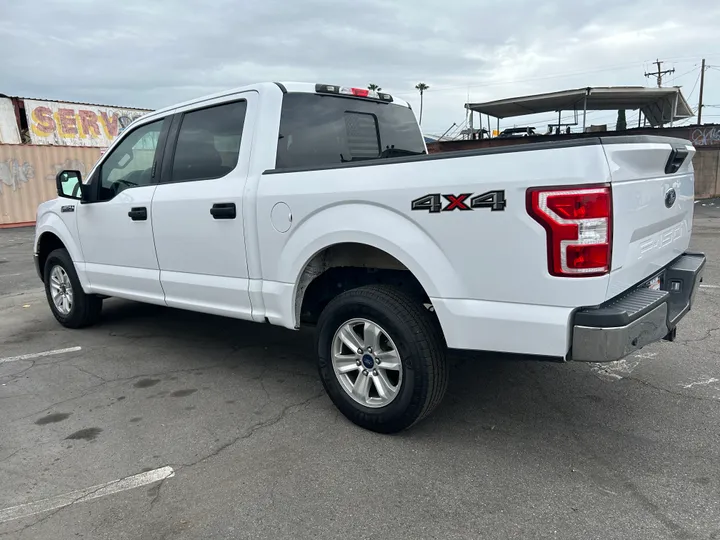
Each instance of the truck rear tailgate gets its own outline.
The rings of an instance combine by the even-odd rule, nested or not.
[[[636,136],[627,137],[601,138],[611,173],[613,205],[613,235],[611,275],[608,283],[607,298],[612,298],[655,274],[686,251],[689,245],[694,207],[694,175],[691,161],[696,149],[686,140],[657,137]]]

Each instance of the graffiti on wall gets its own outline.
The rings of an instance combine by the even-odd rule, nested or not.
[[[15,191],[20,188],[22,184],[27,182],[35,177],[34,168],[28,161],[22,162],[16,159],[8,159],[4,161],[0,161],[0,196],[3,192],[3,186],[6,186]]]
[[[100,148],[59,146],[4,145],[0,144],[0,227],[12,224],[34,222],[38,205],[57,196],[55,180],[56,174],[62,170],[79,170],[84,177],[88,175],[100,157]]]
[[[15,191],[35,177],[35,170],[32,164],[26,161],[22,163],[16,159],[9,159],[4,161],[0,162],[0,196],[3,192],[3,186],[6,186]],[[45,181],[55,183],[56,174],[64,170],[79,170],[84,178],[92,166],[88,167],[84,162],[77,159],[69,158],[60,163],[53,163],[48,166],[47,174],[44,176]]]
[[[145,110],[116,108],[90,105],[71,104],[47,101],[40,101],[25,99],[25,110],[32,143],[42,145],[84,146],[97,147],[108,147],[129,124],[149,111]]]
[[[703,127],[692,130],[691,135],[691,139],[694,145],[699,146],[716,146],[720,145],[720,127]]]
[[[83,161],[73,158],[69,158],[60,163],[54,163],[50,165],[50,172],[46,175],[45,180],[50,181],[54,184],[57,173],[66,170],[75,170],[80,171],[82,178],[86,178],[88,172],[93,166],[87,167]]]

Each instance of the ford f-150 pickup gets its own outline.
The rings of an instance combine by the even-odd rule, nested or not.
[[[429,155],[411,107],[390,94],[326,84],[264,83],[210,96],[149,113],[129,126],[83,180],[79,171],[64,170],[56,176],[58,198],[39,206],[34,251],[52,313],[65,327],[78,328],[98,322],[104,298],[115,297],[288,327],[315,326],[319,374],[330,398],[346,417],[364,428],[389,433],[407,428],[431,412],[442,399],[448,380],[447,349],[494,351],[570,361],[615,361],[654,341],[674,338],[678,322],[692,306],[706,257],[688,251],[694,209],[693,145],[683,140],[645,136],[585,138]]]

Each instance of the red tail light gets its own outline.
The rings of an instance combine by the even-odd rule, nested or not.
[[[569,277],[584,277],[604,275],[610,272],[612,220],[612,196],[610,186],[604,185],[596,187],[570,188],[532,188],[527,191],[527,212],[547,230],[548,266],[551,275]]]

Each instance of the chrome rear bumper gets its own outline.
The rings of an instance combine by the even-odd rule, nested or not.
[[[677,324],[692,307],[697,290],[701,281],[706,259],[702,253],[686,253],[671,263],[658,274],[661,281],[661,290],[652,290],[642,286],[638,286],[599,306],[581,309],[574,313],[572,344],[569,358],[576,361],[597,362],[606,362],[618,360],[650,343],[663,339],[674,339]]]

